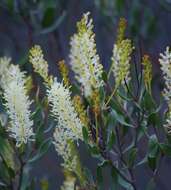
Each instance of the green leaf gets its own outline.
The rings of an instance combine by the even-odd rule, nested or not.
[[[150,168],[154,171],[156,167],[157,163],[157,161],[155,157],[148,157],[148,164]]]
[[[111,150],[113,146],[116,141],[116,136],[114,132],[112,131],[110,134],[107,145],[108,150]]]
[[[87,144],[88,141],[88,137],[89,137],[88,131],[86,127],[83,127],[82,130],[84,140]]]
[[[115,1],[117,10],[119,12],[123,9],[125,1],[124,3],[124,0],[117,0]]]
[[[171,3],[167,0],[159,0],[159,2],[161,6],[162,7],[169,12],[171,12]]]
[[[153,177],[148,183],[147,186],[146,190],[155,190],[156,188],[155,182]]]
[[[127,190],[133,190],[133,188],[131,184],[126,181],[119,175],[118,182],[119,184]]]
[[[161,145],[159,145],[162,153],[170,157],[171,157],[171,146],[167,144],[161,143],[159,144]]]
[[[150,136],[148,148],[148,156],[151,158],[155,158],[159,150],[159,146],[158,141],[156,135],[151,135],[153,136]]]
[[[142,160],[137,163],[136,166],[139,166],[144,164],[147,163],[148,159],[147,161],[147,156],[145,156]]]
[[[14,7],[14,0],[7,0],[7,5],[9,10],[12,12]]]
[[[6,184],[0,181],[0,187],[3,187],[8,186]]]
[[[61,16],[57,17],[56,20],[54,20],[53,24],[48,27],[45,28],[40,31],[39,34],[47,34],[54,31],[54,30],[58,28],[63,21],[66,16],[66,12],[64,11]]]
[[[53,24],[55,17],[56,9],[52,7],[48,7],[45,12],[44,15],[42,22],[42,26],[44,27],[48,27]]]
[[[105,71],[102,73],[102,78],[104,82],[107,82],[108,79],[107,74]]]
[[[97,173],[97,177],[98,185],[99,189],[102,190],[104,189],[103,184],[103,178],[102,171],[103,167],[108,166],[109,165],[109,161],[107,160],[103,160],[100,164],[99,163],[96,171]]]
[[[138,152],[137,148],[134,148],[130,149],[130,150],[128,154],[128,167],[133,167],[134,163],[136,159],[137,153]]]
[[[123,115],[122,115],[118,113],[113,109],[112,108],[111,114],[116,120],[116,121],[124,126],[130,127],[134,127],[134,126],[126,122],[126,121]]]
[[[154,171],[156,167],[157,163],[157,160],[159,152],[159,145],[156,135],[151,135],[153,136],[150,136],[148,148],[148,164],[150,168]]]
[[[103,187],[103,182],[102,169],[101,167],[97,167],[96,174],[97,172],[97,177],[98,185],[99,189],[102,190],[103,189],[102,185]]]
[[[12,169],[15,170],[15,161],[14,156],[15,154],[13,149],[10,144],[8,140],[3,138],[4,137],[0,137],[0,155],[4,157],[3,158],[7,166]]]
[[[20,190],[32,190],[36,188],[33,188],[35,179],[33,178],[31,181],[29,176],[30,168],[26,168],[26,166],[23,171],[22,182],[21,181],[21,186]]]
[[[113,184],[115,188],[111,189],[113,190],[118,189],[118,184],[128,190],[133,190],[133,188],[131,184],[126,181],[125,182],[125,178],[124,180],[123,178],[119,173],[118,171],[120,170],[118,169],[113,166],[112,167],[112,172],[111,170],[112,174],[111,172],[112,176],[113,181],[114,179],[114,184]],[[126,174],[124,174],[120,171],[124,176]]]
[[[94,181],[93,176],[91,172],[88,168],[84,167],[84,171],[86,178],[90,184],[94,184]]]
[[[161,119],[159,115],[159,112],[161,108],[161,104],[156,110],[149,114],[148,119],[148,124],[152,124],[154,126],[160,126],[161,124]]]
[[[36,155],[27,162],[30,163],[34,163],[35,162],[44,156],[45,154],[49,149],[52,143],[52,139],[50,138],[48,139],[46,139],[40,146],[38,150]]]
[[[116,171],[115,167],[111,167],[111,172],[112,182],[112,186],[111,190],[115,190],[118,189],[118,178],[119,178],[117,170]]]
[[[89,145],[88,148],[92,156],[98,158],[100,157],[100,152],[99,148],[95,145]]]
[[[105,91],[103,87],[100,87],[99,91],[100,97],[100,102],[103,103],[104,103],[105,99]]]
[[[140,106],[143,106],[145,110],[148,110],[148,112],[154,112],[156,109],[155,110],[156,106],[156,105],[151,95],[147,92],[146,92],[144,96],[142,101],[142,105]]]

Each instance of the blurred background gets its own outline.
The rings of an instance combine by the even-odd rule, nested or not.
[[[97,48],[102,63],[107,71],[109,67],[112,53],[113,44],[115,40],[118,21],[120,17],[125,17],[128,22],[127,35],[132,39],[140,54],[148,53],[151,57],[154,69],[154,80],[157,85],[156,88],[161,88],[159,73],[158,54],[164,51],[166,45],[170,45],[171,39],[171,0],[156,0],[152,1],[146,0],[0,0],[0,56],[10,56],[16,64],[20,64],[30,72],[31,70],[28,61],[28,50],[33,44],[37,44],[41,45],[45,53],[45,56],[49,63],[50,72],[55,75],[58,73],[57,62],[64,58],[68,64],[69,44],[70,38],[76,30],[76,22],[80,19],[82,14],[90,10],[94,23],[96,36]],[[60,161],[53,147],[52,147],[48,155],[43,158],[40,164],[35,166],[32,170],[32,176],[30,176],[36,180],[43,179],[49,179],[50,186],[50,190],[59,189],[59,186],[62,182],[62,174],[59,163]],[[161,174],[157,187],[160,190],[169,190],[171,186],[169,179],[171,168],[170,160],[165,160],[165,164],[161,166],[164,175]],[[147,182],[150,171],[141,170],[141,172],[137,171],[137,176],[141,181],[140,186],[143,190],[143,185]],[[85,152],[85,148],[81,148],[81,156],[84,164],[89,166],[93,171],[93,159],[90,164],[88,157],[88,153]],[[38,183],[37,189],[39,189],[39,185]],[[33,176],[39,176],[36,178]]]

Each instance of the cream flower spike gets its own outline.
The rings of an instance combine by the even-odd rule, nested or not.
[[[88,19],[89,13],[89,12],[85,14],[84,14],[82,19],[77,24],[77,33],[72,36],[70,44],[71,45],[70,54],[70,64],[72,69],[75,74],[75,77],[79,83],[83,86],[84,94],[87,97],[92,95],[92,91],[93,89],[97,89],[101,86],[103,85],[102,77],[103,67],[100,63],[99,55],[98,55],[96,50],[95,35],[93,32],[93,28],[92,19]]]
[[[26,94],[27,92],[24,85],[25,83],[25,77],[24,73],[19,70],[19,67],[16,66],[11,64],[8,70],[8,74],[9,76],[7,80],[6,86],[4,88],[4,98],[6,102],[5,105],[6,109],[7,107],[7,112],[9,115],[11,126],[7,128],[9,132],[11,137],[13,137],[16,141],[16,146],[19,146],[24,143],[26,144],[28,141],[32,141],[33,139],[34,134],[32,129],[33,123],[33,121],[29,118],[31,117],[31,113],[30,108],[31,102]]]
[[[14,80],[14,77],[17,82],[18,80],[18,83],[22,83],[23,86],[25,81],[26,80],[22,80],[25,78],[25,72],[21,72],[19,66],[17,65],[12,64],[11,62],[11,58],[5,57],[1,57],[0,60],[0,87],[3,89],[12,81]]]
[[[47,90],[48,98],[50,104],[52,108],[51,111],[52,114],[57,121],[58,122],[58,126],[57,127],[65,129],[71,136],[72,138],[71,137],[72,141],[74,139],[79,140],[77,139],[82,139],[82,124],[79,118],[78,119],[78,115],[76,112],[73,104],[71,99],[71,95],[69,89],[64,86],[63,83],[59,83],[55,78],[54,81],[51,85],[51,87]]]
[[[165,52],[160,54],[159,63],[160,61],[161,68],[165,82],[164,95],[165,99],[168,101],[170,101],[171,99],[171,52],[169,47],[167,47],[165,51]]]
[[[54,136],[54,143],[53,141],[56,150],[58,154],[62,157],[64,161],[61,165],[66,169],[69,171],[71,171],[75,172],[77,169],[77,155],[73,155],[70,144],[73,138],[74,138],[72,132],[69,131],[71,130],[67,130],[63,128],[61,128],[57,126],[54,133],[53,138]]]
[[[72,176],[66,176],[68,177],[64,177],[66,178],[64,182],[63,183],[63,184],[60,189],[61,190],[75,190],[76,183],[76,178]],[[77,187],[76,189],[77,190]]]
[[[11,58],[5,57],[1,57],[0,60],[0,86],[2,89],[6,86],[6,82],[8,77],[8,69],[10,65],[11,61]]]

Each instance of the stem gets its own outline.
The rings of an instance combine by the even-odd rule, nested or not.
[[[160,136],[156,127],[157,126],[152,125],[154,132],[159,142],[160,142]]]
[[[134,96],[131,92],[125,79],[124,78],[125,85],[128,92],[131,96],[134,101],[137,102],[136,98]]]
[[[112,71],[113,65],[113,63],[112,63],[109,69],[108,75],[107,76],[108,81],[109,79]]]
[[[95,118],[96,132],[96,143],[98,147],[99,139],[99,130],[97,118],[97,114],[95,114]]]
[[[105,109],[114,95],[117,89],[117,87],[115,87],[112,93],[107,101],[104,105],[104,107]]]
[[[12,144],[13,148],[13,149],[15,152],[17,156],[20,163],[19,177],[18,186],[17,190],[21,190],[23,177],[23,172],[25,164],[26,166],[26,162],[24,162],[22,158],[22,155],[23,151],[21,154],[14,144]]]
[[[134,64],[135,68],[135,72],[137,84],[137,92],[136,97],[138,97],[139,90],[140,88],[140,84],[138,74],[138,70],[136,62],[136,58],[135,57]]]
[[[23,172],[25,164],[20,156],[19,155],[20,167],[19,180],[18,190],[21,190],[22,183],[23,177]]]
[[[120,171],[116,166],[112,164],[112,165],[120,176],[127,182],[131,185],[132,185],[133,189],[136,190],[137,190],[136,185],[135,187],[134,181],[133,181],[129,179],[124,175],[120,172]]]
[[[134,189],[135,190],[137,189],[135,184],[135,180],[132,169],[127,167],[127,165],[126,161],[125,161],[123,156],[121,144],[120,140],[118,127],[116,126],[115,130],[116,134],[117,141],[118,145],[119,153],[120,158],[123,163],[128,169],[129,174],[131,178],[131,184]]]

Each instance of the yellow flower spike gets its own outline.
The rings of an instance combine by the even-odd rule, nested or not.
[[[78,34],[81,35],[87,32],[92,35],[93,35],[93,30],[92,32],[93,27],[92,20],[91,18],[89,22],[88,18],[90,14],[90,12],[86,12],[88,13],[84,14],[80,22],[77,22],[77,26]],[[87,29],[88,27],[88,31]]]
[[[33,80],[31,76],[27,76],[29,77],[26,77],[25,87],[27,91],[27,94],[29,94],[33,87]]]
[[[48,190],[49,188],[49,184],[47,179],[45,178],[40,181],[41,186],[41,190]]]
[[[125,18],[120,18],[118,26],[117,35],[117,44],[119,44],[123,41],[121,40],[124,40],[125,36],[126,26],[127,26],[127,22]]]
[[[63,79],[64,84],[68,87],[69,85],[69,70],[67,66],[66,65],[64,60],[60,60],[62,61],[59,61],[58,65],[59,63],[59,69]]]
[[[130,65],[131,55],[133,51],[134,47],[132,47],[132,43],[131,40],[127,39],[125,40],[123,40],[119,45],[115,44],[113,50],[112,62],[114,78],[115,78],[115,84],[116,88],[120,86],[121,84],[124,85],[126,80],[127,84],[128,83],[130,79],[129,75],[130,73]]]
[[[93,107],[93,112],[95,115],[95,119],[96,133],[96,143],[98,147],[99,139],[99,132],[98,121],[98,117],[100,113],[100,95],[98,90],[94,90],[92,94],[91,101],[92,99]]]
[[[82,123],[85,127],[88,127],[89,121],[89,120],[86,113],[85,109],[80,96],[76,95],[76,97],[75,95],[73,99],[75,110],[76,108],[76,112],[77,112]]]
[[[142,64],[144,68],[143,69],[143,73],[145,86],[147,90],[151,93],[151,88],[152,74],[152,66],[149,55],[144,55],[143,57]]]
[[[128,83],[129,83],[130,79],[130,67],[131,55],[134,49],[134,48],[130,39],[126,39],[124,40],[123,40],[119,43],[114,44],[113,50],[113,54],[111,59],[112,61],[112,63],[108,73],[108,80],[110,77],[110,75],[112,71],[114,76],[115,82],[115,87],[109,98],[105,104],[104,105],[105,110],[107,106],[114,95],[119,86],[121,85],[125,86],[125,82]]]
[[[43,52],[40,46],[38,45],[36,45],[32,47],[29,52],[29,60],[32,65],[33,65],[34,71],[38,73],[44,80],[46,83],[50,84],[50,79],[48,75],[48,64],[46,60],[44,58]]]
[[[99,114],[100,112],[100,95],[98,90],[94,90],[91,99],[92,97],[93,105],[93,113],[94,111],[96,118]]]
[[[113,52],[112,63],[109,70],[108,74],[108,78],[109,80],[113,67],[114,62],[115,58],[117,63],[118,61],[119,63],[120,55],[117,54],[122,54],[118,52],[120,48],[119,49],[120,45],[122,48],[122,44],[125,39],[125,33],[127,24],[127,20],[124,18],[120,18],[118,25],[116,40],[116,43],[114,45]]]

